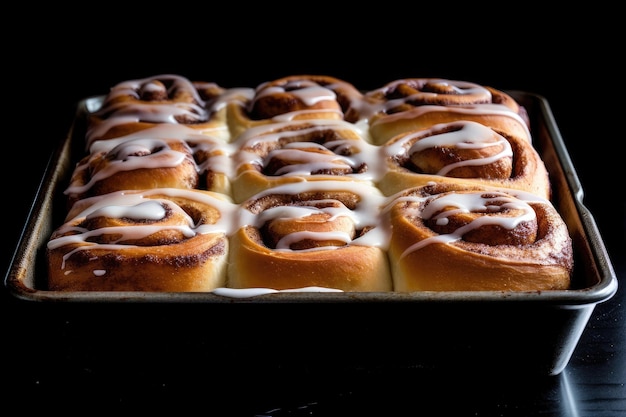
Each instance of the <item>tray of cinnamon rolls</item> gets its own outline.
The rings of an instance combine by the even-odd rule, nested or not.
[[[325,75],[292,75],[253,86],[222,86],[210,81],[195,81],[178,74],[163,74],[120,82],[105,93],[77,102],[75,121],[53,157],[5,284],[18,298],[47,302],[150,302],[398,304],[423,307],[447,303],[465,305],[538,305],[575,314],[574,326],[559,330],[579,334],[594,306],[614,295],[617,282],[592,216],[581,202],[582,191],[546,99],[529,92],[500,90],[468,81],[428,78],[397,79],[367,92],[345,80]]]

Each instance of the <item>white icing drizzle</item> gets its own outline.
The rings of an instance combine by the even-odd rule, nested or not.
[[[122,96],[130,96],[140,101],[140,90],[145,89],[154,91],[163,90],[163,86],[156,83],[156,81],[169,82],[172,84],[166,90],[168,97],[173,96],[176,91],[184,91],[190,94],[195,102],[199,105],[204,105],[204,102],[199,95],[196,88],[192,82],[185,77],[175,74],[163,74],[155,76],[132,80],[123,81],[112,87],[107,96],[113,99]]]
[[[202,133],[197,130],[182,124],[163,123],[161,124],[156,124],[152,127],[133,132],[126,135],[116,137],[102,140],[96,140],[89,142],[88,153],[107,152],[124,142],[146,138],[167,140],[168,139],[175,139],[185,141],[203,140],[209,137],[217,140],[221,140],[220,129],[216,129],[216,134],[212,135],[208,132],[203,131]]]
[[[139,137],[144,137],[147,135],[151,135],[156,138],[187,138],[192,139],[201,135],[219,140],[224,140],[228,138],[228,128],[224,125],[217,125],[204,128],[200,131],[189,127],[183,124],[161,123],[149,128],[140,130],[123,136],[101,140],[100,139],[108,130],[116,126],[128,123],[136,123],[138,119],[131,117],[117,116],[102,121],[102,122],[89,128],[86,134],[86,147],[89,152],[97,152],[98,146],[94,147],[97,142],[101,148],[109,146],[103,142],[117,143]],[[161,134],[160,131],[166,132],[171,130],[172,134]]]
[[[504,150],[493,157],[459,162],[442,169],[437,175],[444,175],[457,166],[488,164],[500,158],[512,155],[510,144],[502,137],[496,142],[486,142],[495,132],[481,124],[468,121],[457,122],[462,128],[443,134],[435,134],[442,125],[408,135],[390,146],[376,146],[371,143],[369,131],[370,117],[413,100],[432,100],[443,93],[422,92],[406,97],[388,100],[368,100],[383,90],[373,90],[363,96],[347,83],[339,82],[323,86],[308,80],[295,80],[281,86],[260,85],[256,88],[227,88],[209,102],[203,101],[198,92],[199,88],[217,87],[214,83],[193,83],[181,76],[166,74],[123,82],[113,87],[100,107],[92,115],[107,115],[98,123],[90,126],[85,136],[89,154],[108,153],[112,156],[110,166],[94,175],[86,185],[69,187],[65,193],[85,191],[96,182],[117,172],[142,168],[174,167],[190,156],[172,149],[168,144],[175,140],[185,141],[192,155],[201,152],[210,156],[197,167],[199,173],[209,171],[224,173],[231,179],[244,163],[264,166],[271,157],[298,161],[277,171],[277,175],[302,177],[303,181],[276,186],[256,194],[250,200],[260,199],[270,194],[298,194],[316,191],[346,191],[358,195],[360,200],[355,209],[349,209],[338,201],[312,200],[306,205],[285,205],[254,213],[233,202],[225,195],[223,199],[193,190],[164,188],[136,191],[124,191],[88,198],[90,205],[60,226],[56,234],[75,233],[49,240],[47,246],[51,251],[71,244],[72,249],[63,255],[63,263],[77,251],[95,248],[114,251],[130,247],[124,241],[140,239],[163,230],[176,230],[187,238],[202,234],[216,233],[230,236],[245,226],[260,227],[270,221],[297,219],[320,213],[327,215],[330,219],[349,218],[357,230],[369,229],[354,240],[348,233],[339,231],[328,232],[296,231],[280,238],[275,251],[291,251],[290,245],[303,239],[341,242],[348,245],[373,246],[387,251],[391,233],[388,212],[393,204],[402,201],[429,202],[423,212],[414,214],[444,222],[454,213],[481,210],[495,212],[506,207],[522,209],[524,214],[515,218],[483,216],[449,234],[434,236],[409,246],[400,257],[433,243],[449,243],[459,240],[468,231],[486,224],[496,224],[512,230],[519,222],[534,218],[535,213],[527,201],[543,199],[529,193],[504,191],[491,198],[483,198],[483,193],[454,193],[427,197],[399,196],[384,197],[380,190],[364,180],[377,182],[387,170],[383,157],[438,146],[478,149],[490,146],[503,146]],[[351,109],[358,113],[360,119],[352,124],[344,121],[343,109],[308,109],[289,112],[272,118],[271,123],[246,129],[233,144],[228,142],[228,128],[225,122],[199,131],[179,121],[184,120],[200,123],[208,120],[210,115],[221,111],[230,103],[236,103],[249,111],[266,95],[286,92],[292,94],[309,107],[327,99],[336,101],[340,94],[349,99]],[[428,83],[449,87],[455,95],[473,97],[484,104],[443,105],[427,104],[377,119],[376,124],[392,123],[401,119],[418,117],[429,112],[451,111],[468,115],[495,115],[509,117],[524,127],[530,138],[528,127],[522,117],[504,105],[491,103],[491,92],[478,84],[432,78]],[[253,151],[254,145],[313,133],[327,129],[348,130],[359,138],[339,138],[322,144],[304,140],[291,142],[263,157]],[[216,208],[222,214],[214,224],[197,224],[170,197],[191,199]],[[217,288],[212,292],[217,295],[240,298],[279,292],[343,292],[332,288],[306,287],[279,291],[267,288]],[[354,181],[306,180],[313,172],[347,166],[354,168],[366,165],[367,171],[349,174]],[[138,220],[137,224],[89,230],[74,225],[81,221],[100,216]],[[141,91],[158,92],[165,87],[156,80],[169,85],[166,92],[169,97],[175,96],[177,91],[188,92],[192,100],[188,102],[140,102]],[[138,122],[155,123],[154,127],[111,139],[97,140],[114,126]],[[157,222],[165,217],[166,207],[186,220],[181,224],[160,226]],[[90,243],[89,239],[103,234],[120,236],[116,241],[105,244]],[[302,116],[320,112],[337,114],[338,119],[297,119]],[[108,102],[122,96],[134,97],[137,101],[114,103]],[[304,250],[336,250],[340,244]],[[450,205],[458,208],[435,216],[436,212]],[[331,150],[333,155],[307,151],[314,149]],[[94,269],[93,276],[103,276],[107,271]],[[406,80],[398,80],[382,88],[391,88]],[[349,148],[358,150],[345,156],[343,151]],[[506,202],[500,206],[491,203],[493,199]],[[430,136],[414,140],[425,133]],[[406,143],[415,140],[407,150]]]
[[[128,218],[136,220],[159,220],[164,218],[166,213],[161,203],[155,200],[150,200],[130,206],[111,205],[103,206],[86,215],[86,219],[90,219],[99,217],[118,218]],[[191,219],[189,219],[191,224]]]
[[[266,210],[258,215],[248,211],[229,201],[215,198],[193,190],[177,189],[154,189],[141,191],[117,192],[85,199],[91,204],[81,212],[76,214],[57,230],[59,234],[76,233],[52,239],[48,243],[48,248],[52,250],[68,245],[81,244],[65,254],[64,261],[77,251],[92,248],[96,246],[100,249],[117,250],[134,246],[120,243],[97,244],[89,241],[90,238],[105,234],[119,234],[118,242],[143,238],[164,229],[176,230],[188,237],[208,233],[222,233],[229,236],[240,228],[250,224],[258,228],[266,221],[279,218],[292,218],[303,217],[315,212],[329,213],[332,219],[341,216],[351,218],[357,228],[372,227],[370,231],[353,240],[344,233],[325,233],[303,232],[290,236],[286,236],[279,246],[278,250],[288,250],[289,242],[303,238],[325,240],[329,239],[341,240],[354,245],[374,246],[386,248],[389,242],[389,231],[381,217],[380,207],[385,204],[385,197],[374,187],[357,182],[347,181],[317,181],[291,184],[276,187],[258,194],[254,198],[259,198],[269,193],[284,194],[295,194],[311,191],[329,191],[344,190],[360,195],[360,201],[355,210],[350,210],[341,203],[339,207],[325,208],[294,206],[284,206]],[[102,216],[113,218],[150,219],[157,220],[163,217],[165,212],[163,205],[181,214],[187,219],[185,224],[178,225],[138,224],[89,230],[75,226],[83,219]],[[167,198],[149,198],[156,194],[193,199],[216,208],[223,214],[216,223],[196,225],[180,206]],[[332,247],[326,247],[318,250],[332,250]],[[311,201],[312,204],[326,202],[322,201]]]
[[[383,125],[387,123],[393,123],[399,120],[417,118],[429,112],[437,112],[448,111],[470,115],[489,115],[509,117],[523,128],[529,140],[531,140],[531,135],[527,123],[517,112],[503,104],[492,103],[493,95],[487,88],[478,84],[464,81],[433,78],[418,80],[425,84],[439,87],[441,92],[421,91],[403,97],[384,99],[386,91],[392,91],[402,84],[412,85],[412,79],[399,79],[389,83],[382,87],[366,92],[363,100],[356,106],[363,117],[371,120],[375,114],[384,113],[385,117],[374,120],[370,126]],[[392,109],[412,102],[416,102],[411,109],[394,113],[387,114]],[[456,102],[455,98],[460,98],[457,104],[445,104],[446,95]],[[414,88],[420,88],[416,82]]]
[[[117,147],[121,147],[126,143],[141,140],[160,140],[165,141],[176,140],[185,142],[190,148],[191,155],[196,155],[202,152],[209,156],[197,166],[198,173],[202,174],[209,169],[213,172],[227,174],[230,178],[234,175],[231,155],[235,146],[223,140],[221,134],[213,135],[206,132],[202,134],[187,125],[164,123],[155,126],[115,138],[95,141],[90,144],[89,150],[90,154],[97,154],[103,152],[110,152]],[[132,169],[155,167],[159,167],[151,164],[143,158],[138,158],[133,163],[137,165]]]
[[[72,184],[65,190],[64,194],[79,193],[83,193],[87,191],[96,183],[121,172],[142,169],[172,168],[181,165],[185,160],[189,161],[195,165],[190,148],[183,142],[181,142],[189,152],[185,153],[172,149],[169,143],[160,139],[141,138],[122,142],[107,152],[105,156],[108,162],[104,167],[93,174],[89,179],[89,181],[81,185],[76,184]],[[85,163],[76,167],[76,172],[90,169],[90,160]],[[91,159],[100,157],[100,153],[93,154]]]
[[[327,148],[319,144],[308,142],[303,142],[299,143],[292,143],[286,144],[283,148],[270,151],[264,162],[260,162],[267,167],[267,162],[273,158],[277,158],[289,160],[295,162],[283,167],[276,171],[275,175],[311,175],[315,172],[326,170],[340,169],[346,165],[353,169],[356,168],[354,161],[347,157],[335,154],[331,155],[323,153],[311,152],[305,150],[310,149],[326,150]]]
[[[195,84],[184,77],[169,74],[123,82],[113,87],[104,99],[99,108],[93,111],[92,115],[100,117],[100,123],[90,125],[86,133],[87,148],[107,132],[118,126],[132,123],[181,124],[191,126],[197,125],[202,127],[202,132],[227,137],[228,129],[226,125],[208,123],[212,114],[220,110],[228,100],[233,99],[244,91],[242,90],[226,90],[208,104],[200,96],[196,87],[215,85],[214,83]],[[172,84],[167,90],[168,95],[171,99],[167,101],[142,101],[140,90],[155,90],[164,88],[155,82],[161,80]],[[176,92],[185,92],[188,96],[187,101],[177,101]],[[128,96],[133,100],[121,101],[116,101],[119,97]]]
[[[352,109],[358,110],[363,104],[362,94],[353,86],[349,83],[338,79],[334,80],[327,78],[328,83],[318,81],[314,79],[300,78],[286,80],[283,84],[267,81],[257,86],[254,90],[252,96],[241,102],[247,113],[252,113],[259,100],[269,95],[289,94],[309,108],[323,101],[333,101],[337,103],[337,109],[307,109],[295,110],[271,117],[271,122],[283,122],[293,120],[309,114],[326,113],[335,113],[337,118],[341,120],[347,115],[343,112]],[[342,105],[347,107],[342,109]]]
[[[188,142],[194,155],[198,156],[203,153],[207,155],[206,159],[198,163],[198,172],[201,174],[210,171],[216,173],[224,174],[229,178],[233,178],[235,175],[232,162],[232,155],[234,148],[232,144],[224,143],[221,141],[213,139],[209,137],[204,137],[197,140],[189,140]]]
[[[492,101],[492,95],[490,91],[481,85],[470,82],[457,80],[439,79],[434,78],[421,80],[426,84],[433,86],[436,85],[442,88],[441,92],[419,91],[413,94],[395,99],[390,99],[377,104],[373,110],[386,112],[393,108],[412,101],[432,101],[446,96],[457,97],[461,96],[467,101],[471,101],[475,103],[488,103]],[[411,84],[411,79],[399,79],[389,83],[382,87],[369,92],[365,95],[372,96],[380,95],[386,91],[395,90],[400,84]]]
[[[281,122],[253,127],[245,131],[237,140],[238,150],[234,155],[234,171],[238,172],[244,164],[252,164],[263,168],[271,158],[276,156],[291,160],[298,160],[299,162],[285,167],[276,175],[287,176],[293,176],[312,175],[316,172],[349,166],[354,169],[363,165],[367,165],[367,170],[363,172],[354,172],[345,175],[362,180],[376,180],[382,175],[383,163],[379,155],[380,149],[363,139],[362,131],[357,129],[354,125],[341,120],[322,120],[296,120],[289,122]],[[309,141],[297,141],[298,137],[309,138],[328,130],[337,131],[338,139],[326,142],[322,145]],[[261,155],[255,150],[260,144],[292,139],[296,138],[281,149],[274,149],[267,155]],[[333,154],[323,154],[305,151],[307,147],[314,147],[331,150]],[[345,149],[353,148],[357,150],[349,155],[341,155]],[[353,135],[347,137],[344,130]]]
[[[443,167],[436,175],[444,176],[453,169],[463,166],[473,165],[474,166],[490,164],[500,159],[513,156],[513,152],[510,144],[506,139],[489,128],[479,123],[471,121],[460,121],[444,124],[439,124],[425,130],[421,130],[407,134],[397,141],[384,147],[384,151],[387,156],[393,156],[400,155],[405,153],[409,155],[430,148],[441,147],[465,149],[480,149],[497,146],[503,149],[499,152],[489,157],[463,160]],[[453,131],[441,132],[446,126],[455,126]],[[408,151],[406,144],[410,144]],[[494,136],[498,139],[493,141]]]
[[[486,115],[503,116],[510,118],[519,124],[523,129],[530,141],[531,133],[526,123],[519,114],[513,111],[505,105],[488,103],[490,104],[457,105],[453,106],[433,105],[421,105],[406,111],[390,114],[376,120],[370,126],[382,125],[388,123],[392,123],[402,119],[410,119],[417,118],[429,112],[433,112],[450,111],[467,115],[472,116]]]
[[[340,216],[349,217],[353,223],[360,222],[355,213],[340,203],[339,207],[326,205],[323,203],[329,203],[338,202],[335,200],[312,200],[307,202],[312,205],[280,206],[270,208],[258,214],[255,226],[259,227],[268,221],[277,220],[283,221],[291,219],[305,218],[314,214],[324,214],[329,215],[327,221],[332,221]],[[318,240],[329,240],[340,241],[347,245],[353,239],[349,234],[339,231],[324,231],[320,232],[306,231],[298,231],[289,234],[283,237],[277,242],[275,250],[280,251],[289,251],[292,244],[305,239]],[[308,249],[306,250],[323,250],[336,248],[336,246],[325,246]],[[314,204],[321,204],[321,208]]]
[[[290,219],[306,217],[315,214],[323,213],[329,215],[328,220],[331,221],[340,216],[346,216],[351,218],[355,221],[357,221],[356,217],[352,215],[350,210],[342,203],[338,206],[328,206],[322,203],[337,203],[337,200],[325,199],[327,200],[307,200],[310,205],[278,206],[269,208],[258,214],[255,225],[259,226],[270,220],[288,218]],[[314,204],[322,205],[324,207],[320,208]]]
[[[216,295],[233,298],[246,298],[263,295],[277,293],[309,292],[328,292],[341,293],[343,290],[331,288],[312,286],[314,287],[307,287],[279,290],[267,288],[242,288],[242,289],[222,287],[214,289],[212,293]]]
[[[478,191],[480,192],[456,193],[452,192],[433,196],[422,197],[412,196],[405,196],[394,201],[411,201],[420,203],[420,213],[416,215],[426,220],[435,219],[437,223],[443,225],[447,224],[449,216],[461,213],[481,212],[496,213],[506,209],[514,209],[521,210],[522,214],[516,217],[500,216],[480,216],[449,234],[434,235],[411,245],[402,253],[400,259],[417,250],[427,245],[435,243],[449,243],[462,239],[463,235],[472,230],[487,225],[497,225],[510,230],[514,229],[519,223],[535,219],[537,214],[529,204],[530,201],[541,201],[540,197],[527,193],[515,192],[517,195],[502,191],[492,192]],[[447,207],[457,207],[453,210],[443,210]]]
[[[346,245],[352,241],[352,237],[348,233],[337,231],[320,232],[306,231],[292,232],[279,240],[276,245],[275,251],[291,251],[291,245],[306,239],[326,241],[325,240],[341,241]],[[317,251],[333,249],[344,246],[343,245],[337,246],[329,246],[325,246],[315,247],[298,251]]]
[[[272,141],[282,137],[288,138],[294,136],[307,135],[317,130],[337,130],[340,132],[344,130],[350,130],[355,136],[366,139],[368,133],[367,128],[363,129],[359,126],[341,120],[327,119],[312,119],[308,120],[298,120],[279,122],[263,125],[250,127],[239,136],[237,140],[240,143],[249,146],[262,141]],[[348,146],[353,144],[346,138]]]
[[[89,198],[90,205],[58,228],[58,234],[75,233],[49,240],[47,244],[48,249],[54,250],[67,245],[79,245],[64,255],[64,262],[76,251],[94,248],[104,249],[114,251],[135,246],[117,242],[140,239],[163,230],[175,230],[182,233],[187,239],[199,234],[220,234],[231,235],[237,226],[233,221],[237,207],[226,197],[221,199],[209,194],[192,190],[168,188],[159,188],[140,191],[122,191]],[[157,221],[165,217],[165,206],[186,220],[183,224],[167,225],[161,225],[157,223],[138,223],[131,225],[106,227],[90,230],[74,225],[94,217],[123,218]],[[185,212],[183,208],[168,198],[150,198],[156,195],[163,195],[167,197],[180,197],[213,207],[220,211],[221,215],[214,224],[195,224],[192,218]],[[89,241],[90,238],[105,235],[119,235],[115,243],[99,244]]]
[[[283,218],[298,218],[305,217],[315,212],[323,212],[331,215],[331,219],[341,216],[350,218],[357,229],[372,227],[369,231],[354,239],[349,239],[343,233],[329,235],[325,233],[301,232],[294,236],[285,237],[279,250],[288,250],[288,244],[303,238],[322,240],[333,239],[338,239],[353,245],[373,246],[383,248],[389,247],[389,231],[386,223],[381,217],[381,209],[385,204],[386,199],[377,188],[357,181],[324,181],[300,182],[281,185],[261,192],[254,196],[252,200],[258,199],[270,194],[280,195],[285,194],[298,194],[313,191],[324,191],[332,193],[334,191],[346,191],[359,196],[360,200],[355,209],[351,211],[340,202],[339,207],[328,207],[318,208],[314,205],[317,201],[311,201],[311,206],[282,206],[266,210],[258,215],[247,210],[241,210],[238,222],[240,227],[248,225],[259,228],[267,221]],[[332,250],[332,247],[314,248],[313,250]]]
[[[107,113],[107,119],[127,120],[127,122],[175,123],[179,123],[177,119],[182,116],[194,123],[202,122],[208,120],[208,112],[200,105],[193,103],[127,103],[123,102],[119,103],[106,104],[98,113]]]
[[[288,93],[294,96],[308,106],[312,106],[322,101],[335,101],[337,96],[333,91],[314,82],[305,80],[300,80],[296,81],[289,81],[283,85],[265,86],[256,90],[255,98],[249,103],[248,111],[252,111],[251,110],[259,99],[269,95]]]
[[[229,88],[225,90],[209,104],[209,110],[212,112],[218,112],[225,108],[230,103],[235,103],[245,107],[246,103],[250,102],[254,97],[255,93],[255,89],[250,87],[239,87],[237,88]]]

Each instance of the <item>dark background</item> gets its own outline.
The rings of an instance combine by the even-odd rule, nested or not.
[[[363,90],[375,88],[398,78],[431,77],[466,80],[499,88],[527,91],[542,95],[548,100],[564,137],[572,144],[570,151],[576,164],[598,164],[599,168],[582,178],[589,196],[602,192],[600,184],[620,171],[623,101],[620,96],[624,66],[618,52],[620,26],[610,20],[611,9],[571,9],[566,19],[559,11],[551,13],[535,6],[489,9],[412,6],[396,6],[370,13],[366,8],[341,13],[310,5],[299,9],[294,6],[241,5],[233,3],[215,11],[209,5],[201,8],[108,6],[62,13],[51,6],[7,17],[16,28],[4,27],[4,90],[8,98],[3,114],[14,137],[4,140],[18,160],[27,159],[19,175],[40,176],[45,159],[71,124],[75,103],[86,96],[103,94],[120,81],[164,73],[178,73],[194,80],[213,81],[225,87],[251,86],[290,74],[326,74],[347,80]],[[26,197],[36,184],[25,190],[19,183]],[[25,153],[23,143],[31,144]]]
[[[618,415],[626,411],[623,296],[626,224],[622,142],[626,141],[623,117],[623,65],[609,46],[616,45],[619,27],[606,20],[597,25],[594,14],[583,9],[568,17],[547,15],[540,7],[527,14],[516,8],[489,11],[438,8],[429,12],[420,7],[371,10],[358,6],[362,17],[342,15],[321,6],[280,7],[258,4],[256,11],[237,3],[229,10],[191,10],[173,5],[132,10],[125,6],[105,13],[103,4],[88,11],[36,10],[4,18],[13,21],[14,29],[3,28],[4,69],[3,156],[5,243],[2,259],[7,268],[51,152],[66,135],[79,99],[102,94],[119,81],[173,72],[195,80],[213,81],[224,87],[255,86],[261,82],[293,74],[325,74],[344,79],[366,91],[398,78],[431,77],[465,80],[496,87],[537,93],[547,98],[584,189],[587,202],[621,277],[617,299],[598,307],[565,373],[555,378],[489,380],[477,385],[478,376],[449,373],[442,375],[382,374],[352,376],[315,374],[292,376],[290,370],[262,367],[263,373],[245,372],[236,366],[238,359],[227,351],[206,355],[211,338],[195,336],[210,333],[211,323],[224,317],[181,306],[134,308],[122,306],[91,306],[80,311],[73,306],[49,306],[20,301],[2,291],[0,324],[2,333],[3,403],[63,411],[85,402],[87,412],[97,408],[123,409],[127,406],[196,408],[211,415],[218,407],[259,412],[283,407],[283,415],[329,415],[328,409],[355,414],[366,411],[433,410],[441,408],[462,415]],[[267,342],[291,323],[268,327]],[[310,414],[296,414],[299,407]]]

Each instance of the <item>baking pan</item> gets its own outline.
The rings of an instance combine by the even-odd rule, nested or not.
[[[514,369],[556,375],[564,369],[596,305],[612,297],[617,289],[617,279],[593,217],[583,203],[583,190],[547,101],[542,96],[522,91],[506,91],[527,109],[532,125],[533,141],[549,171],[553,189],[553,203],[566,222],[573,240],[575,266],[571,290],[543,292],[424,292],[402,293],[277,292],[247,297],[224,296],[213,293],[105,292],[57,292],[45,290],[46,266],[44,251],[49,236],[65,216],[65,205],[60,201],[74,165],[84,151],[85,115],[99,107],[103,97],[89,97],[77,103],[75,119],[68,132],[50,158],[5,279],[5,284],[11,294],[22,300],[47,303],[125,303],[275,305],[259,314],[251,314],[239,330],[246,330],[262,339],[267,323],[284,322],[284,308],[303,309],[303,313],[298,315],[302,328],[323,329],[319,337],[300,337],[289,332],[289,336],[277,336],[281,349],[265,349],[264,354],[277,356],[282,349],[298,349],[300,355],[280,355],[281,360],[292,358],[294,367],[304,355],[326,366],[371,367],[406,367],[435,368],[461,365],[493,370]],[[324,354],[326,344],[331,342],[351,352],[349,359]],[[217,330],[226,331],[228,322],[216,325]]]

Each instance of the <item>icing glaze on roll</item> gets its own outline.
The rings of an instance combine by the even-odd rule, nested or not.
[[[433,78],[402,78],[366,92],[343,80],[323,75],[292,75],[247,87],[224,88],[213,82],[193,81],[173,73],[120,82],[101,98],[90,100],[84,116],[85,153],[76,165],[65,191],[69,205],[66,219],[52,234],[47,246],[50,291],[204,291],[234,299],[290,291],[315,292],[457,290],[543,290],[568,288],[572,267],[572,249],[566,226],[550,202],[550,184],[546,167],[532,144],[529,120],[524,108],[503,91],[471,82]]]
[[[359,110],[360,114],[368,119],[372,141],[377,144],[382,144],[395,135],[414,129],[429,127],[435,124],[457,120],[473,120],[491,127],[506,128],[512,133],[531,141],[528,116],[524,108],[517,103],[513,98],[504,92],[491,87],[463,81],[429,78],[408,78],[396,80],[376,89],[366,92]]]
[[[62,235],[69,231],[75,232],[71,236],[61,237],[51,240],[48,244],[48,248],[58,248],[69,242],[81,241],[88,243],[90,239],[104,233],[117,235],[116,241],[122,242],[140,239],[166,229],[176,230],[186,237],[193,236],[197,234],[216,233],[231,234],[237,226],[232,220],[236,206],[232,204],[226,196],[222,197],[194,190],[174,189],[150,189],[148,190],[139,190],[121,191],[99,196],[84,199],[74,206],[68,214],[65,225],[59,227],[57,235]],[[213,208],[223,214],[212,223],[203,222],[196,224],[193,220],[175,201],[180,197]],[[125,219],[140,220],[139,224],[133,223],[126,225],[108,227],[101,231],[92,232],[86,229],[77,228],[70,223],[83,219],[90,220],[97,217],[103,217],[113,219]],[[181,216],[184,221],[173,226],[169,224],[161,225],[154,225],[149,222],[142,224],[141,220],[157,221],[164,220],[167,212]]]
[[[426,222],[435,226],[442,226],[443,230],[452,223],[451,219],[456,216],[479,212],[480,216],[468,216],[450,230],[417,242],[406,249],[401,258],[412,252],[432,243],[450,243],[468,237],[471,233],[481,228],[492,226],[500,234],[488,242],[492,244],[525,244],[532,243],[535,233],[524,241],[519,240],[515,233],[515,228],[522,224],[536,223],[536,216],[534,210],[521,197],[529,198],[533,201],[537,201],[538,197],[527,194],[519,194],[515,197],[501,192],[457,192],[424,199],[401,199],[405,201],[425,201],[424,208],[420,215]],[[506,234],[511,230],[511,236],[508,240],[502,233]],[[547,200],[542,202],[547,204]]]
[[[502,136],[485,126],[475,122],[461,121],[444,125],[436,125],[429,129],[410,133],[405,135],[399,140],[385,148],[386,156],[394,156],[402,153],[407,142],[411,143],[407,153],[421,172],[445,176],[459,176],[468,177],[468,174],[454,175],[454,171],[463,171],[458,168],[473,167],[478,167],[496,163],[503,159],[510,160],[513,155],[510,143]],[[440,155],[441,162],[436,161],[429,164],[420,162],[414,155],[430,151]],[[510,162],[508,162],[509,168],[503,178],[509,177],[511,173]],[[450,163],[446,162],[445,155],[449,156]]]
[[[264,224],[273,221],[285,221],[301,219],[316,213],[324,213],[323,220],[331,222],[340,217],[349,219],[354,229],[368,232],[360,235],[349,237],[344,233],[340,232],[335,235],[342,243],[324,248],[329,249],[346,244],[370,246],[385,248],[388,244],[389,232],[381,218],[381,208],[385,203],[386,199],[376,188],[361,182],[324,180],[312,182],[300,182],[285,184],[260,192],[243,204],[244,210],[239,211],[241,218],[236,222],[241,226],[251,226],[257,228],[262,228]],[[318,234],[314,231],[294,230],[301,237],[306,234],[309,239],[327,240],[325,231]]]
[[[183,141],[143,138],[123,142],[108,151],[101,151],[93,154],[77,166],[73,178],[82,178],[85,170],[90,169],[90,175],[86,182],[72,181],[64,193],[85,195],[94,185],[116,175],[130,171],[166,169],[179,167],[185,163],[190,164],[186,179],[179,177],[186,188],[194,188],[197,183],[197,169],[189,147]],[[134,183],[127,183],[118,182],[115,184],[125,189],[129,189],[134,187],[145,188],[150,188],[135,180]],[[166,176],[170,179],[176,179],[174,174],[167,171]],[[154,180],[154,175],[149,178]]]
[[[224,194],[196,190],[154,188],[149,190],[122,191],[80,200],[72,207],[65,222],[54,231],[46,247],[47,256],[49,260],[48,285],[51,290],[68,291],[104,291],[108,290],[137,291],[208,291],[225,285],[229,242],[228,235],[235,227],[232,221],[236,207]]]
[[[343,292],[342,290],[322,287],[307,287],[278,290],[267,288],[229,288],[221,287],[214,290],[211,292],[217,295],[232,298],[247,298],[269,294],[281,293],[310,292],[338,293]]]
[[[236,175],[233,181],[233,196],[236,202],[240,202],[264,189],[286,183],[307,180],[315,181],[332,178],[336,179],[365,181],[372,183],[378,179],[383,168],[382,160],[379,155],[380,149],[363,139],[362,131],[352,124],[339,120],[328,120],[314,119],[258,125],[249,129],[241,135],[235,143],[237,149],[233,153],[234,170]]]
[[[228,130],[223,118],[225,110],[217,112],[212,109],[213,102],[225,90],[213,83],[193,83],[181,75],[165,74],[152,77],[122,82],[112,88],[104,98],[101,107],[90,114],[86,136],[87,148],[96,140],[113,138],[158,124],[183,124],[202,132],[208,132],[221,137],[227,137]],[[197,88],[205,88],[201,93]]]
[[[469,120],[473,116],[500,116],[512,119],[517,124],[523,129],[526,137],[530,138],[531,136],[527,123],[518,113],[513,112],[506,106],[499,104],[470,104],[466,105],[447,106],[431,105],[422,105],[409,110],[388,115],[383,119],[377,119],[371,126],[381,125],[381,127],[398,121],[416,118],[435,112],[442,112],[458,113]]]
[[[483,185],[516,189],[531,192],[545,198],[551,198],[551,186],[547,170],[537,151],[527,140],[495,127],[490,127],[478,122],[469,120],[454,120],[408,131],[394,136],[381,147],[382,157],[386,162],[385,167],[377,184],[387,196],[407,188],[424,185],[432,181]]]
[[[365,97],[385,97],[378,104],[372,107],[370,111],[383,111],[388,114],[401,112],[407,109],[407,105],[413,106],[428,105],[438,105],[442,106],[453,105],[466,105],[492,102],[492,91],[478,84],[465,81],[441,79],[415,78],[413,79],[399,79],[391,82],[380,88],[367,92]]]
[[[517,190],[453,183],[432,183],[428,185],[404,190],[389,198],[389,205],[384,211],[389,214],[391,235],[388,252],[396,291],[410,291],[431,290],[435,291],[496,290],[531,291],[569,289],[573,265],[573,248],[566,224],[549,201],[531,193]]]
[[[388,260],[385,251],[389,238],[389,231],[381,217],[381,207],[386,200],[375,187],[356,181],[304,181],[280,185],[258,193],[242,204],[237,223],[241,226],[231,237],[232,246],[228,276],[229,288],[270,288],[280,290],[311,287],[321,287],[338,289],[344,291],[392,291]]]
[[[235,140],[249,128],[263,124],[287,122],[297,120],[328,119],[333,120],[345,120],[352,123],[364,120],[359,110],[362,102],[362,93],[349,83],[333,77],[313,75],[295,75],[277,79],[259,84],[254,90],[254,94],[250,97],[239,100],[231,100],[227,106],[227,118],[232,138]]]
[[[125,116],[136,118],[136,121],[142,121],[162,123],[196,123],[207,120],[208,114],[204,107],[206,103],[200,96],[194,85],[187,78],[177,75],[167,74],[158,76],[122,82],[111,88],[103,105],[95,114],[97,117],[108,118]]]

